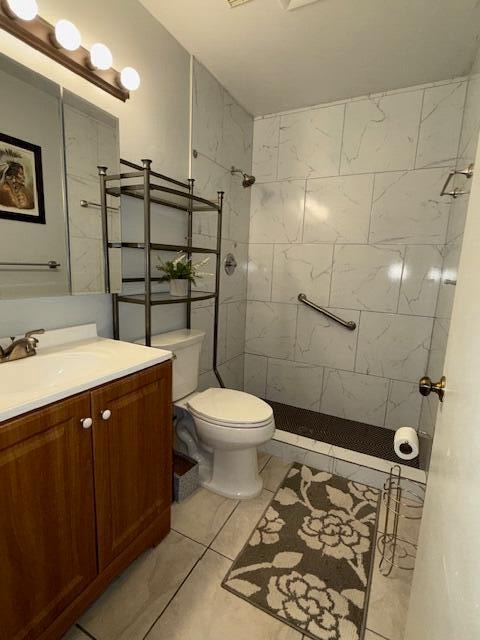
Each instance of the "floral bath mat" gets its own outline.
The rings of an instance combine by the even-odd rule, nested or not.
[[[223,587],[293,627],[308,637],[323,640],[363,640],[378,513],[380,491],[325,472],[320,472],[299,464],[294,463],[247,543],[222,583]]]

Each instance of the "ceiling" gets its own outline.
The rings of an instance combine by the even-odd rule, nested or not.
[[[283,0],[252,0],[233,8],[224,0],[141,0],[142,4],[162,23],[183,46],[200,60],[251,114],[260,115],[286,110],[463,75],[469,71],[479,45],[480,21],[480,0],[321,0],[290,11],[285,10]]]

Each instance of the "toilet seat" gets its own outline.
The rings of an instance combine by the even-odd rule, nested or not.
[[[273,411],[269,405],[253,395],[243,392],[229,389],[211,388],[189,399],[186,404],[191,414],[213,425],[234,428],[259,428],[270,424],[273,420]]]

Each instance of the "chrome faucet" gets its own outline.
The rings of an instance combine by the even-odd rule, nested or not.
[[[17,360],[36,355],[36,347],[39,341],[33,336],[36,334],[42,334],[46,331],[43,329],[37,329],[26,333],[24,337],[16,340],[13,337],[11,344],[4,348],[0,347],[0,363],[2,363]]]

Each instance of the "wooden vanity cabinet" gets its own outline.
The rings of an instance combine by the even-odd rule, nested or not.
[[[115,577],[146,549],[158,543],[169,532],[171,493],[171,363],[167,362],[0,424],[0,640],[58,640]],[[91,428],[85,418],[93,418]]]
[[[170,507],[172,478],[171,473],[171,428],[165,428],[172,423],[170,367],[160,367],[113,383],[92,392],[92,414],[96,422],[93,435],[95,467],[95,487],[97,522],[99,571],[101,571],[133,541],[141,532],[158,519],[162,512]]]

